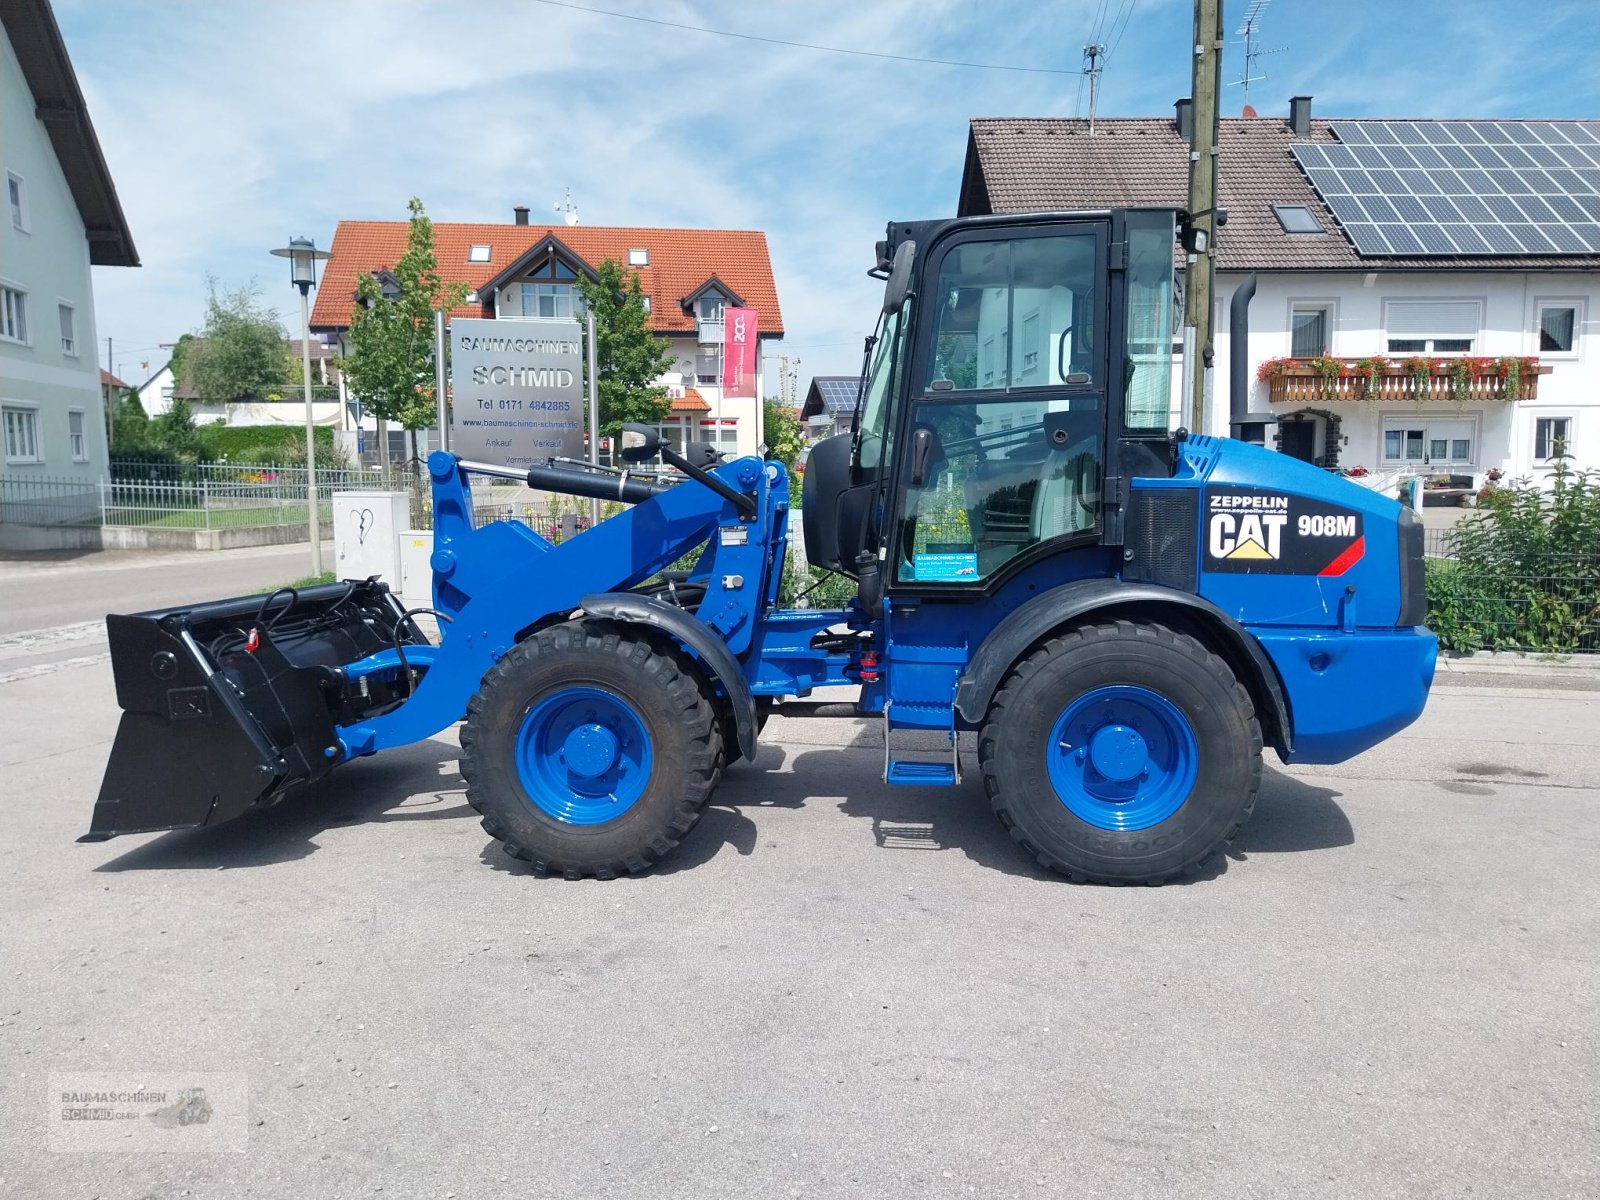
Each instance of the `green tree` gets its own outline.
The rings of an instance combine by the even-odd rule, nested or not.
[[[653,425],[665,419],[671,411],[666,389],[657,382],[675,358],[666,341],[651,333],[637,272],[626,271],[615,260],[607,259],[598,268],[594,279],[579,278],[578,286],[588,307],[595,314],[600,426],[604,436],[616,437],[625,421]]]
[[[446,282],[440,278],[431,222],[420,199],[413,197],[408,204],[410,215],[407,249],[390,270],[399,288],[395,295],[386,297],[380,284],[370,272],[358,277],[357,300],[352,312],[347,354],[340,366],[349,389],[379,421],[382,466],[387,474],[386,423],[393,421],[414,433],[436,421],[435,375],[433,361],[433,328],[435,312],[447,312],[462,304],[469,289],[465,281]]]
[[[163,450],[177,458],[188,461],[198,460],[201,455],[201,445],[191,408],[186,400],[175,397],[167,411],[149,423],[148,433],[151,444],[158,449]]]
[[[769,399],[764,401],[764,437],[767,447],[765,458],[782,462],[791,472],[804,445],[804,428],[796,410]]]
[[[261,304],[255,283],[229,291],[219,291],[216,280],[208,279],[208,297],[205,327],[199,336],[180,343],[176,356],[187,377],[174,373],[175,384],[186,384],[203,404],[221,404],[253,401],[281,391],[292,376],[293,363],[285,347],[284,332],[276,311]]]
[[[151,449],[150,421],[135,392],[129,390],[115,403],[112,426],[114,433],[110,446],[110,455],[114,458],[138,459]]]

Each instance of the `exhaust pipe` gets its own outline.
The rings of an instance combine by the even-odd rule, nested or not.
[[[1266,424],[1277,421],[1274,413],[1249,413],[1250,375],[1249,332],[1249,308],[1257,288],[1257,277],[1253,272],[1236,287],[1230,302],[1229,356],[1230,360],[1230,437],[1256,445],[1264,445]]]

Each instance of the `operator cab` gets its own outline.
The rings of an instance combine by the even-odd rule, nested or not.
[[[1174,249],[1180,214],[1170,209],[1128,209],[889,225],[877,272],[888,279],[854,430],[814,445],[804,480],[807,552],[813,564],[855,575],[877,570],[889,591],[932,594],[991,589],[1033,560],[1078,545],[1119,544],[1128,478],[1170,475]]]

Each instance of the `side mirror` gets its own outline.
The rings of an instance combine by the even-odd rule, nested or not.
[[[916,487],[923,486],[935,461],[943,458],[942,447],[937,433],[929,426],[919,425],[912,432],[911,445],[910,484]]]
[[[916,250],[915,242],[904,241],[896,249],[893,261],[885,288],[883,303],[883,313],[891,313],[897,311],[901,306],[908,292]]]
[[[643,463],[655,459],[659,454],[663,441],[658,431],[647,426],[633,423],[623,424],[620,440],[620,456],[625,463]]]

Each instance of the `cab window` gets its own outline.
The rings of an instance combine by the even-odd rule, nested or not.
[[[933,306],[932,340],[920,360],[927,364],[913,399],[909,438],[900,449],[901,517],[894,579],[901,583],[952,585],[980,583],[1017,555],[1042,542],[1096,531],[1100,504],[1103,398],[1097,349],[1099,228],[1090,226],[1011,239],[964,242],[947,251],[939,265],[936,286],[924,304]]]

